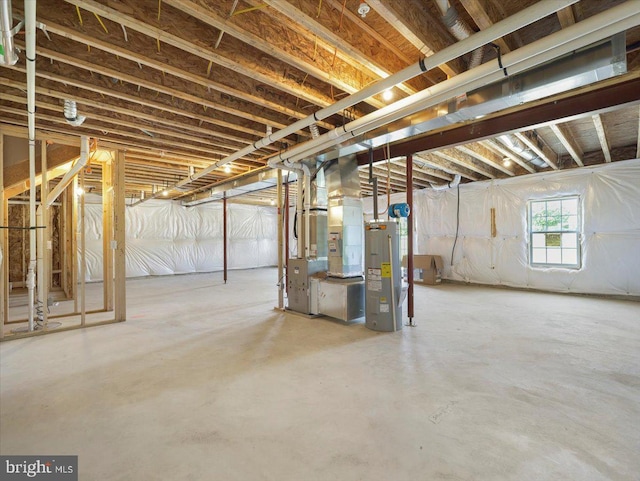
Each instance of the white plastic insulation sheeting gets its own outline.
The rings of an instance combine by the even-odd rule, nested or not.
[[[127,277],[219,271],[223,269],[223,220],[221,203],[204,204],[188,208],[172,202],[152,200],[126,209],[126,265]],[[237,269],[277,265],[277,212],[275,208],[234,204],[228,204],[228,268]],[[85,230],[87,269],[86,281],[102,281],[102,205],[87,203],[85,209]]]
[[[566,292],[639,296],[640,292],[640,174],[640,159],[588,167],[522,176],[514,178],[464,184],[460,186],[460,210],[459,233],[452,264],[451,257],[456,228],[457,188],[435,191],[430,189],[414,192],[414,209],[416,229],[416,254],[436,254],[442,256],[445,265],[443,274],[444,278],[469,282]],[[583,233],[581,240],[582,264],[579,269],[559,267],[530,267],[529,262],[527,214],[528,201],[560,197],[569,195],[580,195]],[[497,237],[491,238],[490,208],[495,208]]]

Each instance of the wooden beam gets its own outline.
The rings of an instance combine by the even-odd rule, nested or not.
[[[262,131],[236,124],[217,118],[197,113],[195,109],[176,108],[171,102],[169,98],[166,104],[165,102],[148,99],[142,96],[140,92],[133,93],[117,91],[112,89],[103,87],[95,83],[88,83],[76,80],[72,77],[44,71],[43,69],[37,69],[36,75],[39,80],[39,84],[43,84],[40,79],[50,80],[59,84],[56,90],[61,91],[65,91],[62,86],[78,88],[84,90],[83,94],[90,92],[95,93],[96,98],[104,102],[107,97],[110,103],[116,99],[161,111],[188,118],[204,122],[221,127],[261,137],[265,134]],[[15,66],[10,69],[24,73],[25,69]],[[180,119],[176,119],[176,124],[180,125]],[[219,131],[214,134],[222,137]],[[72,99],[78,96],[71,94]],[[161,96],[158,100],[164,100]],[[129,89],[135,91],[135,88]]]
[[[555,170],[558,170],[558,154],[550,148],[546,142],[532,130],[530,131],[515,132],[514,135],[532,150],[551,167]]]
[[[492,26],[494,22],[491,18],[487,10],[486,2],[479,0],[459,0],[472,19],[481,30],[484,30]],[[501,54],[504,54],[512,51],[503,38],[500,38],[493,41],[500,47]]]
[[[609,144],[607,138],[605,128],[603,124],[602,118],[600,114],[596,114],[592,116],[592,118],[597,134],[606,162],[610,162],[612,161]]]
[[[568,27],[576,23],[576,21],[573,10],[571,5],[562,9],[557,12],[557,16],[561,26],[563,29]]]
[[[472,174],[470,170],[465,168],[461,170],[454,164],[440,157],[436,157],[431,153],[419,153],[413,155],[413,160],[415,164],[420,165],[420,163],[433,166],[436,170],[438,169],[451,175],[461,175],[461,177],[474,181],[481,180],[476,175]],[[445,179],[448,183],[452,178]]]
[[[550,124],[549,126],[573,159],[580,167],[584,166],[582,158],[583,152],[573,136],[566,126],[559,124]]]
[[[114,303],[115,309],[114,316],[116,321],[121,322],[126,320],[126,248],[125,225],[125,184],[124,180],[125,164],[125,153],[120,150],[116,152],[113,171],[113,227],[115,244],[114,259]]]
[[[425,56],[429,56],[453,43],[453,38],[439,19],[434,18],[428,11],[427,5],[413,0],[401,4],[392,0],[368,0],[367,4],[381,16]],[[454,76],[463,70],[462,63],[455,61],[438,66],[447,76]]]
[[[162,29],[148,24],[138,18],[132,17],[117,10],[101,4],[94,0],[65,0],[71,4],[99,15],[104,19],[107,19],[148,36],[160,42],[166,43],[184,51],[251,78],[257,79],[267,85],[271,85],[291,95],[297,96],[306,101],[324,108],[331,103],[330,99],[305,86],[300,86],[295,80],[284,77],[276,77],[273,71],[264,67],[264,62],[253,61],[251,67],[245,62],[241,63],[226,57],[210,49],[186,40]],[[273,59],[271,63],[281,63]],[[192,29],[187,30],[193,35]],[[278,70],[285,71],[281,66]]]
[[[636,144],[636,158],[640,158],[640,110],[639,108],[638,125],[638,134]]]
[[[45,57],[68,65],[122,81],[137,86],[156,92],[167,95],[175,99],[181,99],[219,112],[266,125],[271,125],[276,128],[281,129],[287,126],[287,124],[268,118],[253,114],[249,112],[227,107],[219,102],[210,101],[202,96],[198,96],[184,92],[184,85],[181,90],[164,85],[159,82],[148,81],[140,76],[136,76],[125,72],[124,66],[120,65],[118,70],[94,63],[87,62],[76,57],[41,47],[37,47],[36,51],[39,56]]]
[[[348,93],[353,93],[361,89],[363,85],[355,85],[354,80],[363,77],[365,84],[390,73],[364,56],[333,32],[303,13],[292,4],[283,0],[265,0],[265,4],[285,15],[294,22],[267,25],[272,21],[263,15],[259,23],[260,28],[265,30],[266,35],[262,37],[248,30],[252,25],[248,22],[244,23],[245,27],[241,28],[231,20],[226,19],[215,13],[211,4],[205,8],[189,0],[164,0],[164,2],[220,30],[224,29],[226,33],[259,50],[273,57],[278,58],[306,73],[324,81]],[[295,47],[281,42],[282,34],[266,36],[270,33],[295,28],[300,25],[320,39],[319,43],[329,54],[327,61],[340,62],[333,68],[319,68],[320,60],[317,50],[315,59],[311,62],[306,59],[312,58],[307,55],[301,56],[300,51],[315,51],[311,44],[305,48],[301,44],[304,38],[297,38]],[[334,55],[336,45],[340,45],[340,50],[347,54]],[[384,106],[382,102],[370,101],[372,105],[379,107]],[[327,43],[331,48],[323,47]],[[410,89],[409,93],[415,92]]]
[[[134,118],[112,118],[106,113],[99,112],[103,109],[110,109],[108,105],[94,106],[89,116],[88,123],[84,128],[93,124],[98,137],[100,131],[108,130],[110,132],[163,146],[171,146],[181,149],[195,150],[210,156],[225,156],[234,152],[233,146],[219,144],[207,139],[173,131],[167,128],[157,127],[136,122]],[[66,125],[66,121],[62,115],[49,115],[44,113],[45,109],[55,113],[60,110],[60,106],[38,99],[39,118],[64,125]],[[22,98],[0,93],[0,100],[5,100],[16,103],[27,100]],[[19,114],[21,109],[6,108],[4,112],[13,112]],[[208,148],[204,145],[218,147],[218,149]],[[153,134],[153,136],[149,136],[146,132]]]
[[[467,157],[453,149],[444,149],[437,151],[431,152],[431,154],[470,170],[491,179],[495,178],[495,175],[487,170],[477,166]]]
[[[64,37],[88,46],[137,63],[141,66],[146,66],[156,70],[182,79],[209,89],[215,90],[221,93],[223,98],[234,97],[274,111],[287,116],[300,119],[305,117],[310,113],[287,106],[282,100],[276,102],[240,89],[229,86],[167,63],[158,61],[153,58],[117,45],[97,39],[84,33],[48,20],[46,19],[47,31]],[[320,121],[321,126],[328,129],[332,125]],[[50,15],[51,11],[44,14]]]
[[[114,286],[113,277],[114,271],[112,242],[114,239],[113,228],[114,202],[115,192],[113,182],[112,162],[109,161],[102,164],[102,243],[103,265],[103,308],[107,311],[113,311],[113,290]]]
[[[461,146],[457,146],[456,149],[463,153],[480,161],[504,173],[509,176],[515,176],[514,172],[503,165],[502,159],[493,152],[480,144],[470,144],[472,145]]]
[[[8,320],[8,286],[9,282],[8,277],[8,257],[8,242],[7,240],[8,230],[4,229],[0,229],[0,319],[0,339],[4,338],[4,329],[5,325]],[[0,226],[4,227],[7,218],[6,207],[7,203],[5,199],[4,190],[4,133],[0,129]]]
[[[526,170],[530,173],[536,173],[535,169],[530,165],[519,155],[515,152],[503,145],[499,142],[494,139],[488,139],[480,142],[480,144],[497,153],[498,154],[508,158]]]

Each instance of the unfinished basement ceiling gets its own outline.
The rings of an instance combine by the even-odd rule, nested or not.
[[[436,0],[369,0],[366,16],[359,16],[360,0],[335,0],[161,0],[37,0],[37,18],[47,29],[37,29],[36,125],[39,136],[63,145],[83,134],[97,139],[100,146],[126,149],[127,197],[149,196],[184,179],[264,137],[331,104],[456,42],[444,23]],[[608,82],[610,89],[636,91],[635,99],[613,94],[605,104],[591,104],[594,98],[605,99],[594,85],[574,91],[585,96],[579,113],[570,108],[571,95],[560,96],[554,112],[530,116],[522,107],[426,132],[410,144],[400,139],[376,149],[374,174],[380,177],[381,193],[406,190],[404,153],[414,153],[414,187],[421,188],[450,181],[459,173],[464,182],[501,178],[638,157],[639,119],[640,28],[626,31],[627,73]],[[372,112],[392,102],[458,75],[469,69],[470,53],[395,87],[390,102],[378,95],[317,123],[320,134]],[[232,162],[228,171],[221,167],[178,190],[172,190],[167,198],[187,200],[225,181],[265,167],[269,158],[313,137],[310,131],[305,129]],[[624,2],[620,0],[583,0],[495,42],[503,55]],[[0,67],[0,125],[9,136],[27,136],[25,61],[23,51],[14,67]],[[449,1],[472,32],[479,32],[537,2],[529,0],[453,0]],[[78,113],[87,117],[82,126],[69,126],[63,115],[64,99],[76,100]],[[258,202],[272,198],[276,188],[268,188],[246,195]],[[99,191],[99,164],[87,174],[87,183]],[[496,48],[484,47],[482,62],[497,62]],[[23,16],[22,1],[13,0],[14,18]],[[370,195],[367,170],[361,171],[363,192]],[[636,12],[638,0],[626,0],[627,8]],[[24,47],[23,31],[16,35],[16,45]],[[513,123],[502,122],[505,114],[513,115]],[[366,154],[359,153],[359,163],[366,163]],[[527,160],[534,152],[537,161]]]

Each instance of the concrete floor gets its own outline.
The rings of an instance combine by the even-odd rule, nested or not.
[[[639,480],[640,467],[640,303],[447,284],[436,287],[416,286],[416,326],[394,334],[369,332],[362,323],[347,325],[323,319],[308,319],[276,311],[275,269],[232,272],[227,286],[214,274],[128,280],[128,322],[0,343],[1,420],[0,449],[2,454],[78,454],[81,480],[493,480]]]

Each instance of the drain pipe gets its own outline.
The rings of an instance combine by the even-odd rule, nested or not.
[[[431,188],[438,191],[441,190],[445,190],[450,188],[454,188],[458,186],[461,180],[461,176],[460,174],[456,174],[453,180],[447,183],[438,185],[436,184],[432,184],[430,183]]]
[[[296,162],[309,157],[317,152],[334,147],[338,143],[357,137],[372,130],[448,100],[460,94],[500,80],[504,77],[504,70],[508,69],[509,74],[514,75],[531,68],[640,24],[640,12],[630,11],[627,3],[619,5],[550,35],[503,56],[501,66],[494,62],[488,62],[394,103],[330,131],[315,139],[311,139],[273,157],[269,160],[268,165],[275,168],[283,161]]]
[[[456,43],[398,72],[336,102],[284,128],[262,138],[250,145],[212,164],[199,172],[176,183],[167,189],[176,189],[193,182],[222,166],[243,157],[301,130],[316,122],[323,120],[400,83],[404,82],[440,65],[446,63],[479,47],[504,36],[575,3],[580,0],[556,0],[545,2],[538,2],[527,8],[481,31],[462,41]],[[156,193],[146,198],[140,200],[130,205],[133,206],[150,199],[158,197],[160,193]]]
[[[80,156],[78,160],[49,194],[46,199],[47,207],[51,207],[51,206],[62,192],[71,182],[81,169],[85,167],[89,158],[89,138],[86,136],[81,136],[81,143],[80,141],[81,151]]]
[[[30,187],[29,205],[30,227],[29,245],[30,257],[26,282],[28,293],[28,332],[34,331],[34,311],[36,280],[35,270],[37,259],[36,234],[36,194],[35,151],[36,144],[35,121],[35,71],[36,53],[35,49],[36,31],[36,0],[25,1],[25,23],[26,45],[27,101],[28,127],[29,159]]]
[[[11,66],[17,64],[18,58],[13,39],[14,33],[12,30],[12,25],[13,21],[11,0],[0,0],[0,31],[1,35],[0,42],[0,65]]]
[[[295,172],[298,177],[298,186],[296,198],[296,216],[299,222],[304,218],[305,225],[303,234],[305,242],[301,246],[300,237],[298,234],[297,245],[297,259],[308,258],[310,250],[310,191],[311,175],[309,167],[303,163],[293,163],[285,162],[280,167],[281,169]],[[304,251],[304,257],[302,254]]]
[[[455,7],[449,5],[448,0],[440,0],[437,2],[442,14],[442,20],[451,34],[459,41],[463,40],[471,36],[473,32],[467,24],[460,17]],[[483,46],[473,50],[469,62],[468,69],[475,68],[481,64],[483,55]]]

